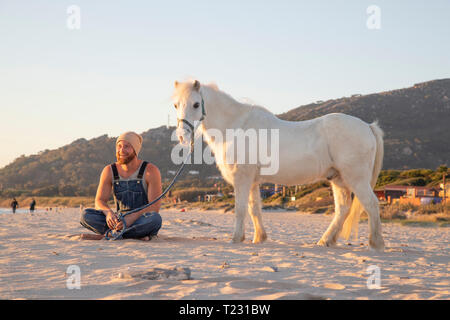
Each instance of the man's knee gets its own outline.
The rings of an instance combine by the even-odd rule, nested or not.
[[[157,212],[152,212],[148,215],[150,215],[150,217],[147,216],[146,218],[150,218],[150,222],[148,226],[150,227],[150,235],[156,235],[160,229],[162,225],[162,219],[161,215]]]
[[[106,219],[102,211],[96,210],[91,208],[87,208],[82,211],[80,217],[80,224],[84,227],[93,231],[97,233],[103,234],[106,230],[107,228],[106,223]]]
[[[95,214],[95,210],[91,208],[87,208],[82,211],[80,217],[80,222],[82,222],[86,223],[93,214]]]
[[[159,213],[155,213],[155,223],[158,227],[158,231],[161,228],[162,224],[162,218],[160,214]]]
[[[155,227],[155,234],[159,231],[162,225],[162,218],[160,214],[156,212],[155,213],[154,219]]]

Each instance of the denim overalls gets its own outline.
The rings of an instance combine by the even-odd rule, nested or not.
[[[117,168],[115,163],[111,164],[111,168],[113,173],[113,180],[112,184],[114,201],[116,206],[116,212],[125,213],[129,211],[143,206],[149,203],[147,193],[144,187],[145,181],[143,177],[147,164],[145,160],[139,169],[138,176],[134,179],[123,179],[119,176]],[[162,221],[161,216],[156,212],[149,212],[141,215],[131,226],[126,227],[131,228],[122,235],[123,238],[139,238],[156,235],[161,227]],[[109,228],[106,222],[106,218],[102,211],[89,208],[83,211],[80,222],[83,226],[99,234],[104,234]],[[134,173],[131,177],[136,174]]]

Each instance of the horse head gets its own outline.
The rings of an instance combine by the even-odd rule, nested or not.
[[[201,86],[199,81],[195,80],[196,81],[182,82],[175,81],[174,87],[175,87],[174,93],[172,97],[177,114],[177,136],[181,144],[193,143],[194,132],[198,125],[204,118],[206,114],[205,111],[204,102],[201,91]]]

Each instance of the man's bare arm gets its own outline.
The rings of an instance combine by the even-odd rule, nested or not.
[[[101,174],[100,180],[97,191],[95,199],[95,209],[104,211],[105,215],[108,211],[112,211],[108,204],[112,191],[112,180],[111,171],[108,165],[103,170]]]
[[[162,188],[161,177],[159,169],[153,164],[149,164],[147,169],[145,178],[148,185],[148,198],[149,202],[153,201],[159,196],[160,196],[162,192]],[[161,199],[150,206],[146,212],[150,211],[159,212],[162,203],[162,199]]]
[[[113,210],[109,207],[108,202],[110,198],[112,191],[112,175],[109,166],[106,166],[103,170],[101,175],[99,184],[96,195],[95,202],[95,206],[96,210],[101,210],[106,217],[107,226],[111,229],[115,229],[119,223],[118,219]]]

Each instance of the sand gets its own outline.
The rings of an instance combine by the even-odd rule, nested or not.
[[[262,244],[252,245],[253,229],[249,218],[246,227],[246,240],[238,245],[230,243],[234,222],[234,214],[217,211],[189,211],[162,210],[163,225],[158,238],[147,242],[136,240],[106,241],[80,240],[77,234],[90,232],[79,225],[79,209],[64,209],[61,213],[49,212],[2,214],[0,228],[0,299],[215,299],[222,300],[255,299],[450,299],[449,259],[449,227],[413,227],[390,223],[383,223],[383,232],[386,244],[384,252],[371,251],[367,246],[367,223],[361,223],[359,240],[350,242],[340,240],[336,248],[315,246],[331,220],[332,216],[303,214],[296,212],[264,212],[263,216],[269,240]],[[153,270],[174,270],[189,270],[189,277],[142,277]],[[379,287],[376,281],[377,270],[380,276]]]

